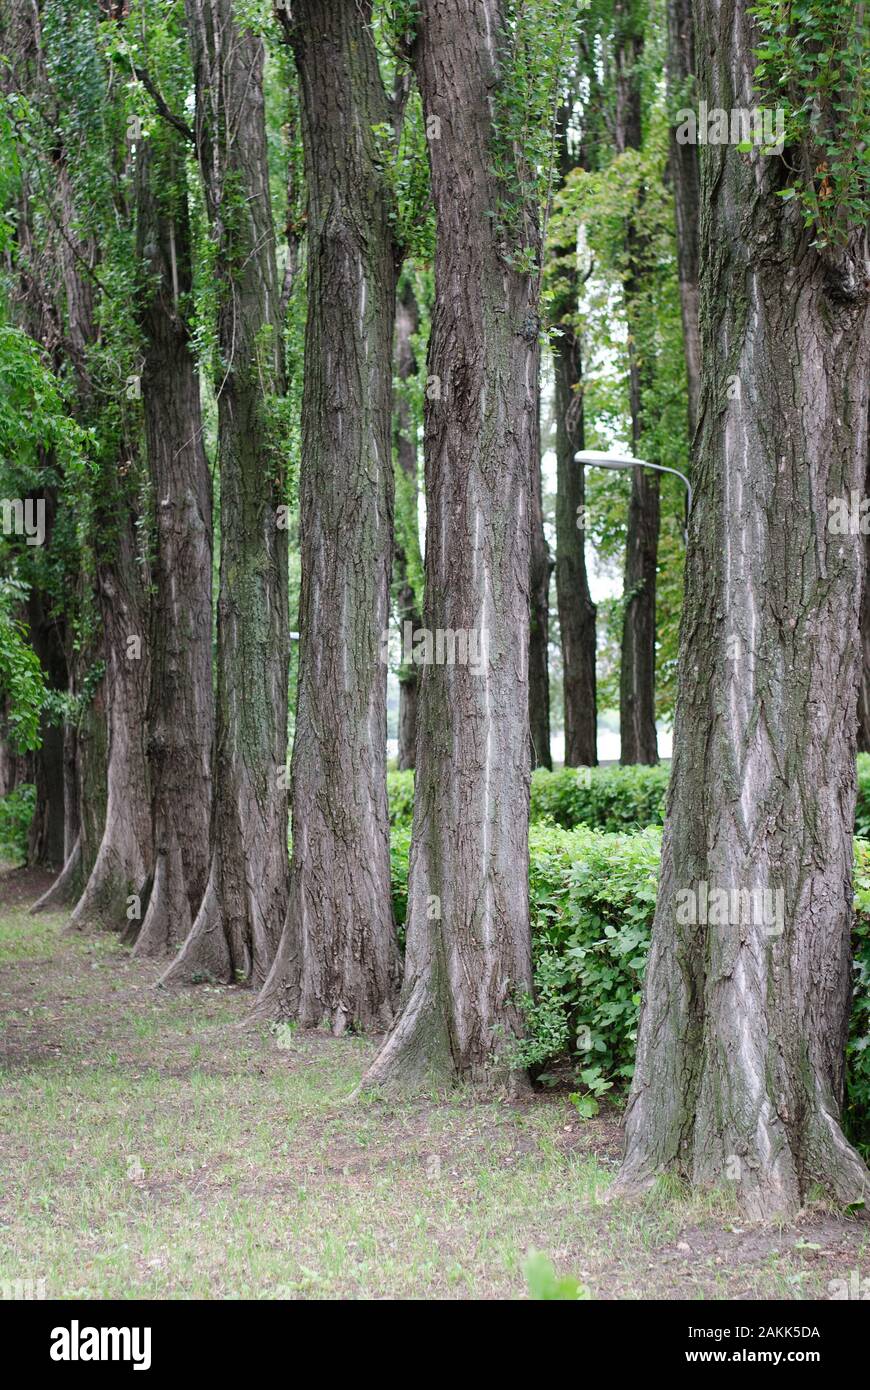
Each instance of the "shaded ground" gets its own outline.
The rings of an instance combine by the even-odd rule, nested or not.
[[[523,1297],[527,1289],[522,1267],[529,1250],[544,1251],[560,1274],[574,1274],[599,1298],[825,1298],[829,1280],[870,1277],[870,1224],[813,1207],[790,1228],[750,1227],[717,1199],[605,1205],[602,1200],[619,1156],[619,1114],[581,1122],[565,1095],[542,1094],[524,1106],[475,1102],[463,1092],[402,1105],[346,1101],[372,1053],[373,1041],[243,1027],[251,997],[243,991],[205,986],[177,993],[152,988],[159,967],[134,961],[114,936],[64,936],[62,916],[28,917],[25,908],[47,885],[36,876],[18,873],[0,882],[0,1280],[44,1279],[48,1297]]]

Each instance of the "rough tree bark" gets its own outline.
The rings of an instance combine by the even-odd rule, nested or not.
[[[502,80],[504,10],[498,0],[422,0],[416,62],[426,117],[440,133],[428,143],[437,223],[436,296],[427,375],[440,383],[440,398],[427,399],[425,441],[427,516],[424,623],[431,632],[450,630],[474,634],[486,656],[480,664],[425,664],[421,682],[406,957],[401,1014],[362,1084],[401,1088],[460,1077],[480,1084],[508,1077],[506,1046],[522,1027],[516,992],[531,987],[527,837],[529,782],[528,674],[530,478],[535,449],[537,321],[536,280],[515,267],[510,251],[532,233],[515,201],[509,229],[495,227],[491,209],[517,199],[520,177],[498,182],[493,168],[495,108]]]
[[[544,533],[540,437],[540,389],[536,387],[536,405],[533,438],[536,443],[531,463],[530,492],[530,622],[529,645],[529,717],[531,766],[552,769],[550,742],[550,705],[548,660],[549,648],[549,592],[551,568],[550,550]],[[539,383],[540,351],[533,367],[535,381]]]
[[[288,28],[300,81],[308,190],[308,312],[302,416],[300,653],[296,727],[291,771],[293,843],[290,899],[281,947],[256,1012],[289,1014],[306,1026],[384,1030],[393,1016],[398,967],[391,899],[386,774],[386,673],[382,637],[388,626],[393,506],[391,455],[392,350],[397,260],[392,233],[392,200],[373,130],[391,117],[369,24],[370,7],[355,0],[296,0]]]
[[[655,602],[660,508],[659,503],[659,474],[633,468],[626,545],[624,591],[627,597],[623,627],[620,676],[620,760],[622,765],[658,763],[657,736],[655,724]],[[632,424],[633,449],[637,450],[640,431]]]
[[[870,534],[865,539],[865,551],[864,582],[860,615],[860,628],[861,658],[859,666],[859,673],[857,717],[858,721],[857,746],[859,752],[870,752]],[[870,460],[868,466],[864,496],[870,496]]]
[[[410,402],[399,393],[394,410],[394,452],[400,471],[396,479],[397,494],[394,557],[394,578],[400,635],[404,635],[406,623],[410,623],[412,633],[420,629],[421,620],[416,597],[409,575],[410,550],[418,536],[417,507],[418,496],[416,427]],[[400,382],[406,382],[416,375],[417,368],[412,341],[419,328],[419,311],[410,277],[406,276],[400,284],[396,307],[395,360],[396,374]],[[403,662],[399,675],[398,766],[400,770],[414,769],[415,762],[419,672],[414,662]],[[418,544],[413,559],[420,560]]]
[[[214,730],[211,663],[212,617],[211,481],[202,436],[199,384],[182,306],[192,289],[191,258],[183,143],[174,130],[160,130],[137,151],[137,251],[148,275],[139,309],[144,338],[144,369],[141,382],[147,453],[153,493],[155,522],[154,597],[150,640],[151,678],[148,714],[148,752],[155,842],[154,883],[136,944],[136,955],[160,955],[184,942],[205,891],[208,874],[212,747]]]
[[[557,482],[555,522],[556,542],[555,577],[562,657],[564,698],[565,766],[591,766],[597,764],[596,616],[589,588],[585,556],[585,470],[573,460],[576,452],[585,448],[582,347],[575,323],[580,287],[575,233],[565,245],[554,245],[551,252],[555,265],[552,318],[557,331],[553,344]],[[567,136],[570,109],[561,111],[559,138],[559,175],[564,182],[573,166]]]
[[[847,252],[822,259],[796,205],[774,196],[787,176],[786,162],[711,144],[702,152],[701,315],[704,363],[696,499],[690,531],[675,735],[660,884],[640,1025],[636,1068],[626,1120],[625,1155],[617,1190],[632,1191],[667,1171],[701,1185],[734,1182],[742,1205],[755,1218],[794,1213],[815,1183],[844,1203],[868,1194],[868,1172],[841,1132],[840,1111],[851,987],[852,841],[855,800],[855,705],[863,538],[831,532],[829,504],[863,488],[866,468],[870,342],[866,233],[853,236]],[[753,47],[759,44],[743,0],[695,5],[700,92],[712,108],[752,107]],[[731,925],[708,926],[700,902],[714,890],[758,895],[716,909]]]
[[[689,441],[691,447],[697,422],[700,387],[699,268],[700,180],[697,143],[677,143],[674,119],[677,108],[694,101],[695,54],[692,0],[668,0],[668,34],[667,79],[671,126],[670,171],[674,192],[677,256],[684,348],[687,374]]]
[[[219,357],[215,385],[218,404],[221,528],[212,858],[206,890],[187,940],[162,978],[162,983],[210,978],[262,986],[274,958],[286,909],[288,884],[286,762],[289,629],[286,531],[278,526],[284,499],[284,462],[271,404],[284,390],[280,303],[267,158],[263,90],[263,39],[235,19],[231,0],[187,0],[186,9],[195,77],[197,151],[216,250]]]
[[[654,764],[658,762],[655,708],[656,581],[659,525],[659,474],[632,468],[624,579],[625,604],[620,667],[620,759],[622,764]],[[640,150],[642,143],[642,104],[640,63],[644,44],[642,23],[635,0],[618,0],[614,7],[616,19],[615,131],[617,151]],[[633,215],[627,220],[625,241],[628,269],[623,286],[628,333],[629,389],[633,452],[637,455],[643,430],[642,415],[643,394],[649,373],[649,359],[643,359],[639,347],[637,301],[642,285],[645,239]]]

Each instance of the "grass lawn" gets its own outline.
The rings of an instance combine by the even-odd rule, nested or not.
[[[870,1276],[870,1225],[865,1218],[843,1219],[817,1204],[790,1228],[752,1227],[740,1221],[720,1197],[706,1202],[658,1194],[641,1203],[607,1204],[604,1198],[620,1153],[618,1111],[581,1122],[565,1094],[541,1093],[523,1105],[477,1101],[462,1091],[405,1104],[347,1100],[373,1050],[374,1041],[246,1026],[251,995],[241,990],[203,986],[177,993],[153,989],[158,966],[134,961],[113,935],[64,935],[62,915],[28,916],[26,910],[45,882],[20,871],[0,879],[0,1281],[44,1278],[47,1297],[453,1297],[527,1297],[523,1266],[531,1250],[548,1255],[558,1274],[576,1275],[594,1298],[827,1298],[829,1279]]]

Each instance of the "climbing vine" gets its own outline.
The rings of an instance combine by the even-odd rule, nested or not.
[[[870,214],[870,109],[867,98],[867,21],[865,5],[833,0],[759,0],[750,8],[762,37],[756,55],[755,81],[766,105],[782,109],[785,127],[785,158],[792,161],[792,180],[779,196],[799,200],[806,225],[815,227],[819,249],[847,242],[854,231],[866,225]]]

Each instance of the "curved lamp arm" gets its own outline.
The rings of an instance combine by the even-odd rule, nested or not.
[[[575,452],[574,460],[584,465],[616,470],[623,470],[639,467],[674,475],[681,479],[687,489],[687,519],[691,512],[693,501],[693,494],[690,481],[683,473],[674,468],[623,455],[610,454],[591,450]],[[684,541],[688,539],[687,526],[684,530]]]

